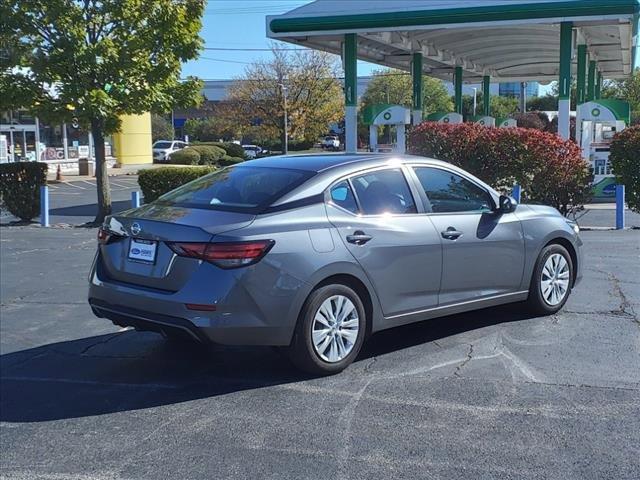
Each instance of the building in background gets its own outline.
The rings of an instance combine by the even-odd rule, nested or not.
[[[509,96],[517,98],[520,98],[521,86],[521,82],[511,82],[507,83],[499,83],[499,90],[498,94],[501,96]],[[537,82],[526,82],[525,81],[526,85],[525,89],[527,98],[535,97],[539,96],[540,88],[540,84]]]

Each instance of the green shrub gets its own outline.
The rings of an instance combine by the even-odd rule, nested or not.
[[[610,148],[610,162],[618,184],[625,185],[625,196],[630,209],[640,213],[640,124],[626,129],[616,134],[611,143]]]
[[[314,147],[314,141],[310,140],[293,140],[288,143],[288,150],[291,151],[295,151],[308,150]]]
[[[228,156],[230,155],[226,155],[219,161],[219,165],[223,167],[235,165],[235,164],[240,163],[244,161],[244,158],[234,157]]]
[[[180,150],[176,151],[170,154],[169,158],[169,162],[173,164],[186,165],[197,165],[200,163],[201,159],[200,153],[196,150],[190,147]]]
[[[232,157],[245,158],[245,154],[244,150],[242,146],[234,143],[228,142],[198,142],[191,145],[192,147],[205,146],[212,146],[217,147],[223,149],[226,154],[227,155]]]
[[[216,165],[221,158],[225,155],[225,150],[219,147],[211,145],[193,145],[183,150],[194,150],[199,153],[200,158],[198,164],[201,165]]]
[[[199,166],[195,167],[165,167],[153,169],[142,170],[138,172],[138,181],[146,204],[155,200],[160,196],[174,189],[200,177],[216,170],[216,167],[206,166]]]
[[[532,129],[518,128],[500,129],[471,124],[452,125],[425,122],[412,130],[409,136],[408,152],[450,162],[470,172],[498,190],[510,190],[515,182],[522,186],[522,198],[527,201],[551,205],[566,216],[580,209],[589,198],[592,178],[587,165],[582,157],[580,148],[572,141],[562,139],[557,135]]]
[[[46,185],[48,164],[40,162],[18,162],[12,163],[0,164],[0,204],[4,207],[13,215],[24,221],[29,221],[40,214],[40,187]]]

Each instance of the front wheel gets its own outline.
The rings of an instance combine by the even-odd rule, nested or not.
[[[289,351],[289,355],[294,365],[300,369],[313,374],[326,375],[337,373],[345,369],[357,356],[363,344],[366,328],[365,310],[359,296],[348,286],[340,284],[322,286],[310,294],[302,310]]]
[[[570,254],[562,245],[552,244],[544,248],[538,257],[532,278],[529,292],[528,305],[534,313],[545,315],[554,314],[562,308],[568,299],[573,283],[574,266]]]

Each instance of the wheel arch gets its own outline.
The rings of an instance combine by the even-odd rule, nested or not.
[[[555,244],[557,244],[563,247],[567,250],[570,255],[573,267],[572,278],[572,286],[575,284],[578,272],[579,265],[578,264],[578,257],[576,249],[572,242],[564,237],[558,236],[548,241],[543,247],[541,251],[548,246]]]

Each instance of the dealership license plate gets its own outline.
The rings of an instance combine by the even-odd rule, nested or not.
[[[150,263],[154,263],[155,261],[157,246],[157,242],[153,241],[143,240],[131,238],[128,258],[131,260],[140,261]]]

